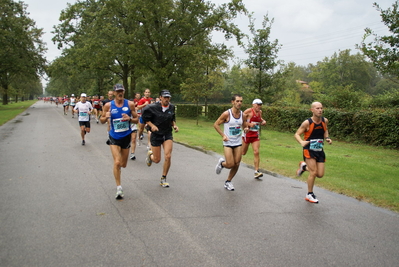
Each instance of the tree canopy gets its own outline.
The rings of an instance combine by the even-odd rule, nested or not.
[[[199,0],[165,0],[159,1],[129,0],[97,0],[95,1],[79,1],[65,9],[60,16],[61,23],[55,27],[55,35],[53,39],[63,51],[64,56],[73,52],[75,64],[81,69],[100,69],[119,75],[126,88],[129,83],[134,86],[134,80],[143,75],[151,76],[153,90],[166,89],[173,91],[178,90],[186,69],[191,64],[191,60],[195,58],[207,48],[218,51],[218,55],[226,55],[228,50],[224,45],[210,43],[210,36],[213,31],[222,31],[227,39],[235,37],[239,43],[243,35],[233,21],[237,14],[246,10],[241,0],[233,0],[229,3],[218,6],[210,2]]]
[[[392,7],[384,10],[376,3],[373,4],[380,13],[381,19],[388,28],[392,35],[383,36],[379,36],[373,32],[370,28],[366,28],[363,40],[359,47],[362,51],[373,63],[376,68],[383,73],[391,75],[399,79],[399,16],[398,1],[395,1],[392,5]],[[366,41],[371,37],[372,41]]]
[[[40,74],[43,73],[45,66],[44,52],[46,51],[44,44],[41,39],[43,33],[41,29],[36,28],[34,21],[28,17],[26,10],[26,5],[22,2],[17,2],[10,0],[0,0],[0,54],[0,84],[3,94],[3,104],[8,104],[8,91],[11,85],[15,87],[19,87],[19,81],[23,78],[21,84],[31,83],[33,90],[40,80]]]

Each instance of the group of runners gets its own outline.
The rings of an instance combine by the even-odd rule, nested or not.
[[[254,179],[260,179],[263,175],[259,168],[260,159],[259,154],[260,141],[259,136],[259,130],[261,125],[265,125],[266,121],[262,117],[262,101],[258,99],[253,100],[251,108],[241,112],[242,98],[239,94],[232,97],[232,108],[222,113],[218,119],[214,122],[214,128],[222,137],[224,149],[224,158],[220,158],[215,168],[216,174],[220,174],[223,168],[230,169],[229,173],[224,185],[227,190],[232,191],[236,190],[231,182],[238,170],[242,156],[246,154],[250,143],[254,153]],[[309,172],[307,182],[308,192],[305,197],[305,200],[314,203],[318,203],[319,201],[313,191],[315,179],[324,177],[325,165],[324,141],[330,144],[333,144],[328,131],[328,119],[323,116],[323,105],[319,102],[314,102],[311,106],[312,117],[305,120],[298,129],[294,136],[297,141],[303,148],[303,161],[300,161],[298,169],[296,173],[300,177],[305,171]],[[220,125],[225,125],[222,131]]]
[[[113,91],[109,91],[107,99],[95,97],[89,101],[85,93],[81,93],[79,103],[73,94],[70,99],[64,98],[63,105],[72,107],[72,115],[78,113],[82,145],[85,145],[85,135],[90,132],[90,118],[93,113],[97,123],[108,124],[108,138],[106,142],[110,147],[113,158],[113,172],[117,188],[116,199],[122,199],[124,195],[121,183],[121,169],[127,166],[128,159],[136,160],[135,151],[137,145],[141,145],[144,137],[143,132],[147,129],[147,146],[146,165],[150,166],[161,161],[161,148],[163,148],[164,160],[160,184],[165,189],[170,186],[166,180],[171,164],[171,158],[173,146],[173,130],[178,133],[179,129],[176,124],[175,107],[170,101],[172,96],[168,90],[162,90],[156,99],[151,98],[151,93],[150,89],[145,89],[143,98],[138,92],[132,100],[124,99],[125,90],[122,84],[116,84]],[[230,191],[235,191],[232,181],[238,170],[241,162],[242,156],[246,154],[251,144],[254,156],[254,178],[260,180],[263,176],[260,167],[260,132],[261,126],[266,125],[266,120],[262,116],[262,99],[253,99],[251,108],[241,111],[243,98],[239,95],[234,95],[231,101],[232,107],[221,114],[214,124],[214,128],[222,138],[224,150],[224,157],[220,158],[215,168],[216,174],[220,174],[223,168],[229,169],[228,177],[224,183],[224,188]],[[320,178],[324,176],[325,155],[323,146],[325,141],[330,144],[332,143],[328,133],[328,119],[322,116],[324,108],[320,102],[314,102],[311,106],[312,117],[305,120],[298,129],[294,136],[297,141],[303,148],[303,161],[300,161],[296,176],[300,176],[306,171],[310,172],[307,181],[308,191],[304,199],[312,203],[319,203],[313,191],[314,183],[316,177]],[[64,114],[68,113],[68,108],[65,109]]]
[[[127,166],[130,151],[130,159],[135,161],[136,157],[135,155],[136,137],[139,143],[143,140],[143,131],[146,126],[149,140],[146,161],[148,166],[161,161],[161,147],[163,147],[164,153],[164,161],[160,185],[165,188],[170,187],[166,179],[171,163],[171,156],[173,145],[172,129],[176,132],[179,130],[176,124],[175,111],[175,106],[170,103],[171,95],[169,91],[165,90],[160,91],[159,101],[153,100],[149,89],[144,90],[144,97],[140,98],[140,94],[136,94],[134,99],[130,101],[124,98],[125,90],[122,84],[116,84],[114,87],[114,99],[103,106],[103,112],[100,120],[102,124],[108,123],[109,127],[109,136],[107,143],[110,147],[111,153],[113,157],[113,172],[117,188],[116,199],[123,199],[124,195],[123,189],[121,183],[121,169]]]

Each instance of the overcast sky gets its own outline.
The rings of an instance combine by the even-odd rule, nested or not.
[[[282,46],[278,54],[278,58],[286,63],[291,62],[305,66],[332,56],[334,52],[350,49],[355,53],[355,45],[360,43],[366,27],[370,28],[380,35],[385,35],[389,33],[381,21],[380,12],[373,7],[373,2],[377,2],[384,10],[392,6],[395,0],[243,0],[246,7],[250,12],[254,12],[256,28],[260,28],[264,17],[267,13],[270,18],[275,18],[271,30],[271,40],[277,39]],[[67,7],[67,3],[75,3],[75,0],[26,0],[22,1],[28,5],[27,11],[30,13],[29,17],[36,21],[36,27],[44,29],[43,40],[47,43],[48,51],[46,56],[47,60],[52,61],[62,53],[51,41],[52,37],[53,25],[58,25],[60,12]],[[241,16],[235,21],[241,30],[249,34],[247,17]],[[236,57],[245,59],[247,57],[242,49],[235,46],[234,49]],[[211,0],[211,2],[218,4],[229,2],[226,0]],[[221,36],[214,35],[215,41],[222,42]],[[234,46],[236,42],[228,42],[228,46]]]

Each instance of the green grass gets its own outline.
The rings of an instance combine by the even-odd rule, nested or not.
[[[21,113],[37,101],[38,100],[28,100],[30,101],[26,101],[14,103],[6,105],[0,104],[0,126],[12,119]]]
[[[326,169],[324,177],[315,181],[317,186],[367,202],[399,213],[399,151],[363,145],[340,142],[334,139],[332,134],[333,144],[325,146],[326,158]],[[307,173],[298,179],[295,174],[298,164],[302,159],[302,149],[291,134],[268,130],[267,127],[262,130],[260,154],[261,160],[260,168],[265,170],[280,174],[284,176],[306,181]],[[198,126],[194,120],[179,117],[177,121],[179,132],[174,135],[175,141],[223,154],[222,139],[213,127],[213,123],[200,118]],[[243,157],[243,162],[253,165],[253,157],[252,148],[249,148],[247,155]]]

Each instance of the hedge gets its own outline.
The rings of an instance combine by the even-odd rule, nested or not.
[[[332,138],[340,140],[399,149],[399,109],[389,110],[346,111],[328,108],[324,110],[324,116],[328,118],[329,122],[329,133]],[[267,129],[271,129],[279,131],[295,133],[298,128],[303,121],[311,116],[312,114],[309,108],[289,108],[273,107],[263,106],[263,118],[267,120]],[[202,109],[197,110],[197,106],[193,105],[178,105],[178,115],[183,117],[196,118],[196,112],[202,115]],[[226,110],[232,107],[230,105],[208,105],[208,119],[214,121]],[[249,105],[242,105],[242,111],[251,106]]]
[[[393,148],[399,148],[399,109],[393,110],[353,111],[345,111],[334,109],[324,109],[324,115],[329,121],[329,135],[334,138],[346,141]],[[305,119],[312,115],[309,109],[289,108],[263,107],[263,116],[268,122],[268,127],[279,131],[290,132],[294,133]]]
[[[177,104],[176,107],[176,113],[180,116],[188,118],[196,118],[198,113],[199,116],[200,115],[202,114],[202,105],[196,106],[198,105],[193,105]]]

